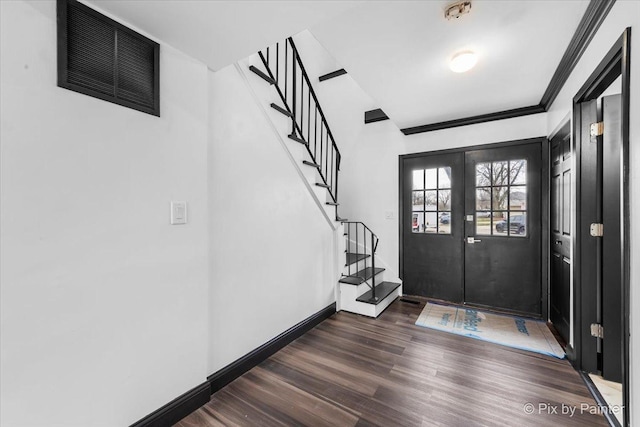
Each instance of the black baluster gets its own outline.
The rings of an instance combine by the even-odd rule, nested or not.
[[[328,178],[329,182],[328,183],[333,191],[333,174],[334,156],[333,152],[334,154],[333,145],[331,148],[331,162],[330,175]],[[337,201],[337,198],[336,200],[332,190],[332,197],[334,197],[334,201],[338,202]]]
[[[291,134],[295,136],[296,132],[297,100],[297,80],[296,75],[297,71],[296,56],[296,51],[292,49],[292,63],[293,67],[292,72],[292,101],[293,105],[292,112],[293,110],[292,130]]]
[[[375,252],[374,239],[374,235],[371,231],[371,235],[372,255],[371,254],[372,262],[372,297],[373,301],[377,301],[375,285]]]
[[[319,163],[315,158],[316,163],[320,164],[322,167],[322,160],[323,142],[323,135],[324,127],[322,122],[321,120],[320,135],[320,150],[319,155],[320,153],[319,159],[320,159]]]
[[[366,257],[367,251],[367,241],[366,237],[364,239],[364,253]],[[364,270],[366,274],[367,262],[367,258],[365,258],[364,261]],[[363,224],[363,236],[365,236],[366,236],[366,229],[364,223]]]
[[[317,124],[318,112],[317,105],[316,103],[315,110],[314,129],[314,145],[313,152],[314,162],[317,157],[317,132],[318,128]]]
[[[288,56],[287,41],[285,41],[285,48],[284,46],[285,54],[285,62],[284,66],[285,78],[285,102],[288,106]]]

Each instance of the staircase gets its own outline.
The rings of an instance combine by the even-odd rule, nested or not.
[[[339,282],[341,301],[341,309],[347,311],[372,317],[376,317],[396,299],[401,293],[401,284],[383,280],[385,268],[376,267],[376,250],[380,239],[364,223],[345,221],[344,226],[345,248],[345,263],[343,275]]]
[[[287,140],[293,145],[286,148],[300,168],[300,172],[329,220],[344,229],[345,264],[337,288],[338,309],[372,317],[376,317],[401,294],[401,284],[382,280],[385,269],[375,267],[378,238],[363,222],[351,222],[338,216],[338,189],[341,155],[292,37],[281,43],[277,43],[259,52],[256,59],[247,67],[256,80],[273,87],[278,96],[274,98],[264,90],[257,96],[264,103],[272,122],[279,132],[285,131]]]

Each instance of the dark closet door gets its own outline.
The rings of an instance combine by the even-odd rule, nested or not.
[[[621,162],[622,133],[621,126],[621,95],[614,95],[581,103],[581,192],[579,196],[580,214],[580,233],[581,279],[580,324],[577,331],[581,336],[582,369],[588,372],[600,373],[605,379],[616,382],[622,382],[622,362],[623,346],[622,341],[623,321],[622,298],[622,210],[621,181],[622,177]],[[591,133],[592,126],[602,122],[603,132]],[[592,331],[598,324],[602,327],[602,338]],[[598,232],[594,225],[602,224],[602,233]]]
[[[503,309],[534,316],[541,316],[541,144],[537,142],[498,148],[491,148],[465,152],[465,251],[464,268],[465,274],[465,303]]]
[[[622,308],[622,208],[621,199],[622,183],[622,161],[621,157],[622,137],[621,118],[622,102],[621,95],[614,95],[602,98],[602,111],[604,126],[602,149],[603,178],[602,183],[602,216],[604,227],[602,242],[602,324],[604,330],[604,337],[602,341],[602,375],[606,380],[622,383],[622,356],[623,351],[622,338],[623,323]]]
[[[569,123],[552,139],[550,149],[551,153],[550,206],[550,252],[551,256],[550,295],[550,319],[561,336],[568,344],[570,336],[570,289],[571,253],[570,249],[571,237],[571,206],[572,158],[571,135],[569,131]]]
[[[462,267],[464,187],[463,181],[464,153],[450,153],[446,154],[407,158],[403,160],[402,190],[403,194],[403,267],[403,290],[405,294],[424,296],[459,303],[463,302],[463,271]]]

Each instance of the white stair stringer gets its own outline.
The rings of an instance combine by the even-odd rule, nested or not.
[[[323,182],[317,169],[311,166],[303,164],[303,160],[314,162],[306,147],[302,144],[287,137],[291,132],[291,119],[271,107],[271,102],[285,109],[276,88],[249,70],[251,64],[263,71],[264,67],[257,53],[235,64],[238,71],[245,81],[256,103],[260,106],[263,113],[267,119],[304,183],[313,199],[330,226],[335,230],[339,228],[341,224],[336,218],[336,211],[335,206],[325,204],[331,200],[328,190],[314,184]]]

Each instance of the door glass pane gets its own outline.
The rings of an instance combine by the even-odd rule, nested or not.
[[[451,167],[445,166],[437,168],[414,170],[412,172],[412,216],[411,225],[413,233],[428,233],[451,234],[451,217],[452,199]]]
[[[416,233],[420,233],[424,232],[424,213],[422,212],[414,212],[412,215],[412,232]]]
[[[451,190],[439,190],[438,193],[438,210],[441,211],[449,211],[451,208]]]
[[[450,234],[451,232],[451,212],[440,212],[439,215],[438,233],[443,234]]]
[[[512,211],[509,218],[509,235],[516,237],[526,237],[526,212],[522,212]]]
[[[526,186],[510,186],[509,207],[510,210],[518,210],[523,211],[527,209],[526,203],[527,201],[527,191]]]
[[[493,230],[495,235],[504,235],[504,236],[508,235],[508,227],[507,212],[493,212]]]
[[[478,188],[476,191],[476,210],[491,210],[491,188]]]
[[[508,187],[504,186],[505,187],[494,187],[492,190],[492,210],[508,210]]]
[[[478,163],[476,166],[476,186],[480,187],[481,186],[491,186],[491,163]]]
[[[437,191],[426,191],[425,194],[425,210],[436,211],[437,209]]]
[[[447,189],[451,188],[451,168],[449,167],[443,167],[445,168],[440,168],[438,169],[439,177],[438,188],[443,189]]]
[[[438,188],[437,183],[437,169],[433,168],[435,169],[426,169],[425,172],[425,189],[436,189]]]
[[[437,227],[438,223],[437,212],[425,212],[425,221],[424,228],[426,233],[437,233]]]
[[[476,235],[491,235],[491,212],[476,212]]]
[[[510,162],[510,174],[511,184],[516,185],[522,185],[526,184],[527,168],[527,160],[514,160]]]
[[[520,160],[499,161],[488,163],[477,163],[476,168],[476,197],[475,201],[476,219],[476,234],[503,236],[525,236],[526,232],[527,190],[526,184],[527,161],[521,158]],[[518,217],[511,222],[510,218],[516,214]]]
[[[509,185],[509,162],[505,161],[498,162],[492,162],[492,185],[496,186]]]
[[[422,191],[413,191],[412,196],[413,194],[412,201],[412,210],[415,211],[420,211],[424,210],[424,192]]]
[[[424,189],[424,170],[414,170],[413,173],[413,185],[412,189],[415,190]]]

